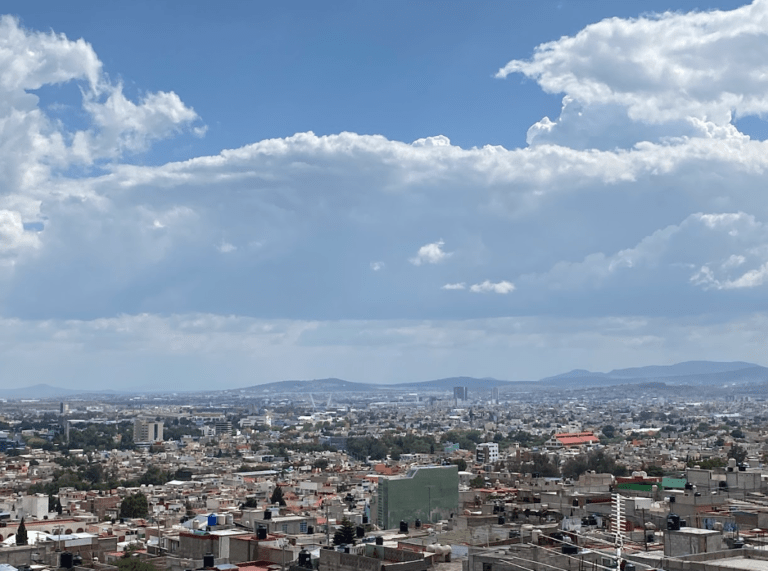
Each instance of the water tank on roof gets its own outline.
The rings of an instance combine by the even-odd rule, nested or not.
[[[571,544],[563,544],[561,548],[561,552],[564,554],[570,555],[574,555],[578,554],[578,546]]]
[[[224,514],[218,514],[217,517],[217,525],[224,525],[226,521],[226,518]]]
[[[204,555],[203,560],[203,566],[205,569],[209,569],[214,567],[215,566],[215,562],[214,555],[210,553]]]
[[[299,566],[304,568],[311,569],[312,567],[311,556],[310,552],[303,548],[299,553],[298,562]]]
[[[272,516],[272,511],[268,509],[264,511],[264,520],[271,520]]]
[[[210,528],[217,525],[217,518],[216,514],[209,514],[207,520],[207,524]]]
[[[383,537],[381,536],[377,536],[375,539],[375,544],[380,546],[383,545]]]
[[[420,529],[421,527],[421,520],[417,518],[414,523],[414,527],[417,529]]]
[[[365,528],[362,526],[356,526],[356,537],[359,538],[363,538],[365,535]]]
[[[267,538],[267,529],[264,525],[259,525],[257,529],[256,535],[258,540],[266,540]]]
[[[70,552],[62,552],[60,556],[60,567],[62,568],[71,569],[73,566],[73,554]]]
[[[307,528],[307,534],[314,534],[314,526],[310,525]]]
[[[399,527],[400,531],[400,533],[408,533],[408,523],[404,521],[400,521]]]
[[[232,514],[227,514],[226,517],[226,521],[227,525],[233,525],[234,523],[234,518]]]
[[[504,525],[505,523],[505,519],[504,515],[499,515],[497,520],[499,525]]]
[[[679,530],[681,526],[680,523],[680,518],[677,514],[671,513],[667,517],[667,530]]]

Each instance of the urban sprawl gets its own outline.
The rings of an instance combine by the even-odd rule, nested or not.
[[[728,569],[768,569],[768,471],[762,470],[768,453],[765,390],[696,389],[653,383],[562,390],[498,387],[483,388],[459,386],[412,391],[295,390],[281,393],[272,388],[180,394],[75,394],[62,398],[5,399],[0,404],[0,571],[88,568],[107,571],[265,571],[315,569],[322,571],[469,571],[632,570],[721,571]]]

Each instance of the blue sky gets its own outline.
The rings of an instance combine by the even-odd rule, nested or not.
[[[279,379],[336,376],[359,381],[403,381],[462,375],[531,380],[573,368],[606,369],[704,358],[761,362],[768,321],[764,305],[768,266],[768,215],[764,179],[768,2],[553,2],[224,3],[5,3],[0,44],[0,149],[0,316],[5,385],[49,384],[87,387],[113,383],[151,386],[159,380],[175,389],[247,385]]]

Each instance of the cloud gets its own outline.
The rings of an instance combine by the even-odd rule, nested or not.
[[[556,372],[577,366],[605,367],[703,355],[744,358],[765,331],[764,290],[768,269],[768,201],[764,200],[768,145],[740,134],[725,111],[730,100],[722,74],[730,74],[736,114],[761,113],[764,57],[749,68],[739,60],[725,72],[719,67],[741,41],[748,59],[763,53],[762,1],[744,9],[606,21],[540,48],[529,62],[517,62],[504,73],[521,72],[564,96],[560,117],[530,126],[527,148],[510,149],[490,145],[465,150],[438,133],[409,143],[375,135],[298,133],[169,164],[142,166],[129,162],[160,139],[205,131],[195,111],[173,92],[146,93],[129,99],[120,84],[111,82],[93,48],[84,41],[23,29],[13,17],[0,20],[0,273],[0,325],[8,327],[5,356],[23,349],[16,371],[32,376],[36,346],[54,363],[69,352],[68,371],[102,375],[112,353],[130,364],[130,349],[140,348],[161,371],[176,355],[190,356],[200,371],[213,371],[233,355],[241,367],[232,377],[248,381],[251,348],[262,357],[278,346],[263,377],[348,376],[375,368],[379,376],[431,375],[423,355],[446,376],[496,358],[493,376],[505,377],[506,347],[516,346],[531,375],[544,373],[539,357]],[[40,108],[36,88],[72,81],[81,89],[82,101],[72,109]],[[662,51],[660,69],[685,71],[671,83],[655,79],[647,50]],[[696,82],[714,45],[712,86]],[[515,295],[434,295],[439,289]],[[71,126],[68,113],[85,114],[87,125]],[[500,305],[506,315],[532,315],[525,320],[500,318]],[[753,37],[744,31],[752,16],[757,24]],[[89,369],[90,350],[103,361]],[[630,73],[615,73],[625,57]],[[428,236],[442,239],[415,249]],[[712,319],[733,329],[719,332]],[[510,281],[477,280],[502,275]],[[562,367],[550,359],[555,347]],[[153,374],[148,367],[131,374]]]
[[[559,262],[544,274],[523,276],[520,281],[531,287],[545,286],[556,290],[588,290],[625,289],[630,281],[635,283],[635,288],[662,283],[669,292],[677,290],[682,297],[691,285],[707,290],[722,290],[760,287],[768,279],[768,227],[753,216],[742,212],[737,213],[692,214],[679,224],[667,226],[644,238],[636,245],[609,255],[602,253],[592,253],[579,262]]]
[[[16,258],[26,252],[32,253],[40,247],[40,242],[38,232],[31,230],[25,230],[20,213],[6,210],[0,210],[0,266],[11,267],[15,264]]]
[[[768,109],[768,1],[757,0],[751,4],[729,11],[718,10],[686,13],[670,12],[630,19],[610,18],[588,26],[574,36],[564,37],[538,46],[530,60],[512,60],[498,72],[498,78],[519,72],[534,80],[548,93],[563,93],[584,104],[617,105],[626,108],[631,119],[652,123],[660,123],[693,117],[720,125],[729,124],[733,116],[763,115]]]
[[[218,245],[218,250],[222,253],[230,253],[237,250],[237,249],[233,244],[223,241]]]
[[[25,200],[27,209],[34,210],[34,204],[53,175],[66,172],[72,167],[89,167],[119,158],[125,153],[146,150],[151,142],[176,134],[199,120],[195,112],[183,104],[178,96],[171,92],[146,93],[138,104],[131,101],[123,94],[122,85],[110,82],[92,46],[82,39],[70,40],[62,34],[40,32],[24,29],[15,17],[1,16],[0,21],[0,136],[0,184],[17,202]],[[51,119],[40,106],[36,90],[52,85],[59,85],[71,82],[77,84],[82,94],[81,108],[57,108],[55,104],[47,107],[48,111],[63,113],[62,118]],[[85,116],[86,128],[68,128],[70,115]]]
[[[484,282],[470,286],[470,291],[474,293],[488,293],[507,294],[513,292],[516,286],[512,283],[507,281],[503,281],[495,283],[485,280]]]
[[[441,249],[444,245],[444,240],[439,240],[439,241],[422,246],[418,251],[415,257],[409,259],[410,263],[417,266],[425,264],[437,264],[442,262],[454,254],[450,252],[445,252]]]

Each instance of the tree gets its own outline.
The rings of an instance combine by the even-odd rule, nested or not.
[[[746,459],[748,454],[745,448],[737,444],[734,444],[729,451],[727,456],[736,460],[737,464],[742,464]]]
[[[166,472],[155,466],[150,466],[143,475],[139,478],[139,484],[152,485],[162,485],[166,483],[170,480],[170,473]]]
[[[457,459],[452,459],[451,458],[450,463],[458,466],[458,470],[461,471],[466,471],[467,469],[467,462],[463,458],[459,458]]]
[[[610,473],[616,476],[621,476],[626,474],[627,470],[626,466],[616,463],[615,458],[607,454],[602,450],[591,451],[586,454],[581,454],[567,461],[563,467],[563,476],[569,478],[575,478],[588,471],[593,470],[597,473]]]
[[[154,565],[137,557],[130,556],[129,552],[129,556],[121,558],[116,561],[116,565],[120,571],[158,571]]]
[[[350,520],[346,518],[344,518],[341,523],[340,527],[334,534],[333,541],[334,545],[355,545],[355,530],[354,526]]]
[[[270,498],[270,502],[273,504],[278,504],[281,506],[285,506],[286,504],[283,494],[282,488],[280,486],[276,486]]]
[[[138,493],[125,497],[121,503],[120,518],[146,518],[148,514],[148,502],[146,497],[143,493],[139,492]]]
[[[469,482],[470,487],[475,488],[483,488],[485,485],[485,480],[482,475],[478,475]]]
[[[58,515],[62,515],[63,509],[63,507],[61,503],[60,498],[57,498],[56,502],[55,509]]]
[[[601,431],[604,436],[609,439],[610,439],[614,438],[616,434],[616,430],[614,426],[612,425],[606,425],[602,427]]]
[[[649,477],[662,477],[664,476],[664,472],[662,468],[658,466],[652,465],[653,466],[648,466],[645,471]]]
[[[28,536],[25,524],[24,518],[22,517],[21,521],[18,527],[16,535],[16,546],[26,546],[28,543]]]
[[[258,508],[259,503],[257,498],[255,497],[250,497],[246,499],[246,500],[243,504],[244,509],[245,508]]]

